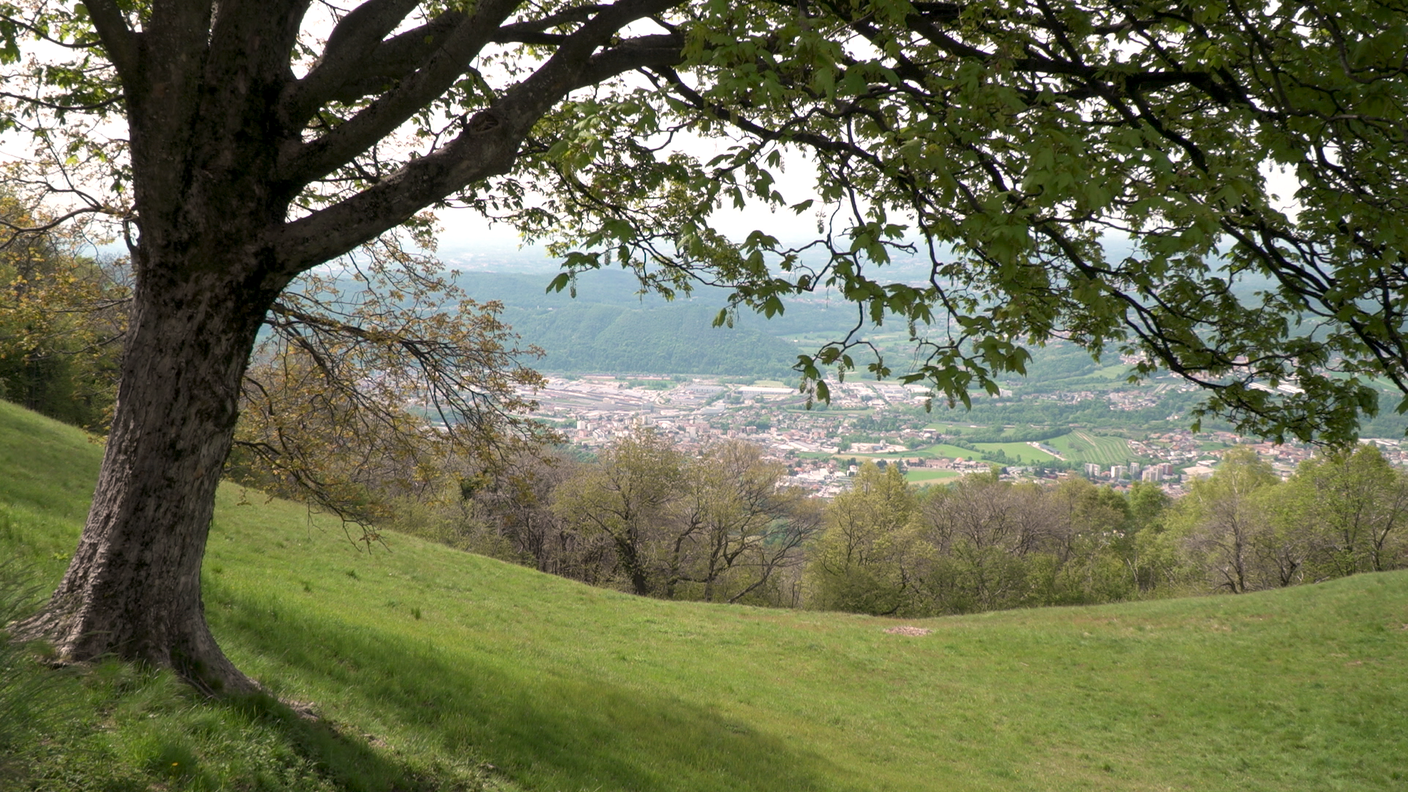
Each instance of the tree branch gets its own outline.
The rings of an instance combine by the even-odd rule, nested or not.
[[[303,104],[292,109],[303,122],[316,112],[317,107],[329,101],[351,103],[363,97],[383,91],[400,79],[416,70],[418,64],[426,59],[466,17],[461,12],[447,12],[428,23],[379,43],[369,52],[361,53],[357,61],[347,65],[347,70],[340,81],[330,82],[323,87],[321,97],[315,89],[298,99]]]
[[[366,70],[381,73],[402,67],[400,60],[392,57],[393,66],[387,64],[382,51],[388,42],[382,41],[418,4],[417,0],[371,0],[344,16],[329,36],[321,60],[303,79],[291,85],[283,102],[291,119],[301,122],[308,117],[324,102],[334,97],[343,98],[348,84],[364,79]],[[423,39],[432,32],[426,30],[437,23],[457,24],[466,18],[460,12],[447,12],[431,23],[416,29]]]
[[[102,43],[104,50],[124,84],[131,84],[139,67],[139,35],[130,29],[118,4],[113,0],[84,0],[84,4]]]
[[[560,43],[567,34],[550,34],[546,32],[550,28],[585,22],[593,15],[604,10],[609,6],[595,5],[585,5],[571,8],[530,21],[505,25],[493,39],[494,43]]]
[[[290,183],[302,184],[321,178],[384,138],[426,105],[445,92],[462,75],[467,64],[491,39],[502,23],[518,7],[518,0],[485,0],[476,7],[473,15],[462,20],[447,33],[444,41],[430,50],[415,70],[405,73],[397,85],[346,121],[319,138],[307,144],[295,144],[280,157],[281,178]],[[300,107],[287,108],[288,118],[297,122],[300,113],[311,112],[308,102],[317,97],[305,96]]]
[[[634,69],[669,66],[680,62],[681,39],[668,35],[646,36],[626,41],[593,57],[590,53],[628,20],[619,20],[619,24],[606,24],[577,31],[572,47],[563,47],[533,75],[504,94],[498,102],[470,119],[463,132],[445,147],[413,161],[388,178],[339,203],[288,224],[269,245],[278,252],[289,272],[296,272],[340,254],[390,229],[426,206],[471,183],[507,172],[513,165],[521,145],[536,122],[570,92]],[[673,0],[636,3],[640,16],[673,4]]]

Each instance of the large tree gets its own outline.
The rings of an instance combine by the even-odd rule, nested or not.
[[[452,196],[483,200],[489,184],[536,147],[533,128],[568,95],[634,69],[679,62],[680,37],[649,19],[675,4],[666,0],[634,0],[582,6],[487,0],[472,4],[371,0],[349,10],[297,0],[215,2],[188,0],[136,4],[97,0],[70,9],[42,3],[0,7],[0,53],[8,63],[6,125],[31,132],[41,153],[55,154],[46,184],[80,200],[79,208],[121,215],[136,277],[117,403],[91,512],[67,573],[48,605],[24,625],[23,634],[50,639],[64,659],[81,660],[110,653],[170,666],[205,691],[245,691],[253,685],[221,653],[205,624],[199,573],[217,485],[232,442],[242,381],[260,328],[281,293],[301,274],[370,241]],[[46,60],[25,60],[19,45],[29,40],[61,44],[41,49]],[[84,180],[87,165],[103,168],[103,181]]]

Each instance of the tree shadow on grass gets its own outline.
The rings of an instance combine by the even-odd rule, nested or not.
[[[227,700],[219,703],[233,709],[250,721],[255,721],[281,734],[284,743],[314,767],[319,775],[331,782],[338,789],[350,792],[450,792],[454,790],[478,790],[483,776],[472,768],[448,767],[439,772],[428,774],[375,749],[361,734],[345,732],[335,723],[313,717],[267,694],[255,694]]]
[[[537,670],[511,656],[462,655],[450,658],[421,643],[340,622],[319,621],[282,611],[277,617],[235,599],[215,622],[222,639],[278,663],[287,675],[343,691],[359,710],[374,713],[389,729],[423,742],[452,763],[492,762],[499,772],[530,789],[575,790],[748,790],[787,792],[861,788],[852,775],[817,755],[792,748],[776,737],[759,733],[746,724],[669,696],[594,679],[590,668],[575,669],[570,676]],[[378,752],[363,749],[367,755],[323,756],[351,750],[344,742],[313,738],[330,727],[284,717],[292,739],[321,764],[350,763],[386,777],[386,768],[375,768]],[[358,784],[358,789],[388,788]]]

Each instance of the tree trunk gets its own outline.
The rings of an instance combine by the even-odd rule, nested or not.
[[[171,668],[206,694],[233,694],[258,689],[221,653],[206,624],[201,593],[201,566],[214,506],[214,496],[229,449],[238,411],[239,386],[263,316],[282,283],[242,284],[229,273],[252,269],[208,260],[204,266],[146,267],[135,296],[116,410],[89,518],[65,576],[45,609],[19,626],[20,637],[48,639],[65,662],[82,662],[108,654]],[[162,276],[180,270],[179,279]]]
[[[649,596],[650,590],[648,575],[640,551],[640,543],[633,530],[626,528],[619,534],[613,532],[612,537],[616,546],[619,562],[626,572],[631,584],[633,593],[639,596]]]

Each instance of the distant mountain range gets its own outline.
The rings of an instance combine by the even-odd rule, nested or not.
[[[641,295],[635,278],[622,270],[589,273],[578,279],[576,299],[565,293],[546,293],[553,271],[533,268],[526,272],[461,271],[454,280],[472,298],[481,302],[496,300],[504,304],[502,317],[526,343],[540,346],[547,354],[535,367],[547,372],[591,372],[617,374],[689,374],[770,378],[791,376],[799,345],[780,337],[794,333],[827,330],[854,315],[848,310],[801,304],[771,322],[753,315],[741,315],[733,328],[712,326],[713,319],[726,304],[726,291],[703,287],[693,294],[669,302],[656,295]]]

